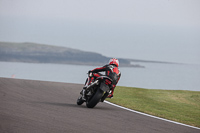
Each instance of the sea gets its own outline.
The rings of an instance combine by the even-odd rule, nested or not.
[[[152,63],[136,62],[138,64],[146,67],[145,68],[135,67],[120,67],[121,75],[120,82],[119,80],[118,86],[135,87],[150,89],[176,90],[181,90],[200,91],[200,65],[186,64],[174,64],[156,63]],[[10,78],[23,79],[34,80],[49,81],[58,82],[73,83],[84,84],[87,77],[87,73],[88,71],[100,66],[73,65],[65,64],[59,64],[37,63],[32,63],[10,62],[0,62],[0,77]]]

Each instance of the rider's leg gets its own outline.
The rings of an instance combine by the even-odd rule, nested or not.
[[[114,88],[112,88],[111,92],[112,93],[108,95],[107,98],[113,98]]]
[[[110,96],[109,94],[107,98],[113,98],[114,88],[115,90],[116,85],[113,85],[111,91]]]

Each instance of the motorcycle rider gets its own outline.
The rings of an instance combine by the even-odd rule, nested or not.
[[[82,91],[82,97],[85,101],[85,91],[88,85],[98,77],[100,77],[102,74],[98,72],[105,72],[105,75],[112,79],[112,86],[110,96],[109,94],[107,98],[112,98],[113,96],[114,90],[120,78],[121,74],[121,73],[118,67],[119,67],[119,63],[118,59],[114,58],[112,58],[111,60],[110,58],[109,64],[106,65],[102,67],[96,68],[92,70],[91,70],[88,72],[89,76],[86,81]]]

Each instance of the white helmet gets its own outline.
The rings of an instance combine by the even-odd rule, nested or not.
[[[114,58],[113,58],[111,59],[110,59],[109,63],[110,65],[113,64],[117,66],[118,67],[119,66],[119,62],[118,59]]]

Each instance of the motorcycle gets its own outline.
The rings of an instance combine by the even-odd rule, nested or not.
[[[94,108],[99,102],[103,102],[111,92],[112,84],[112,79],[111,79],[107,76],[101,76],[97,78],[88,85],[85,89],[85,96],[83,99],[83,89],[80,93],[80,95],[77,100],[77,105],[81,105],[85,102],[86,102],[86,106],[89,108]],[[88,81],[89,79],[92,74],[90,72],[88,76]]]

